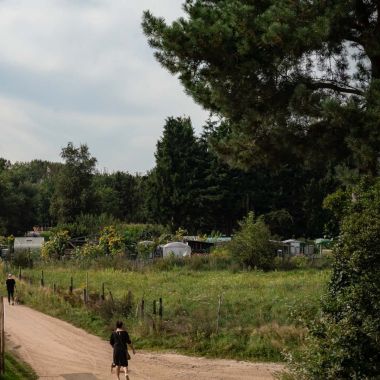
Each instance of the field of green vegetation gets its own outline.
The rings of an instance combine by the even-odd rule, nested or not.
[[[9,353],[5,353],[5,375],[0,375],[0,379],[5,380],[26,380],[24,379],[32,380],[37,379],[37,375],[33,371],[28,365],[22,362]]]
[[[282,361],[284,350],[295,349],[302,344],[305,331],[300,320],[311,318],[318,312],[320,299],[329,277],[329,270],[311,269],[267,272],[251,271],[233,273],[228,270],[196,271],[185,267],[168,270],[126,271],[111,269],[86,270],[72,267],[43,266],[23,270],[24,281],[19,287],[19,297],[22,302],[51,315],[59,317],[100,336],[107,337],[115,320],[120,317],[125,320],[138,348],[175,350],[183,353],[206,356],[265,361]],[[79,298],[86,283],[86,273],[88,277],[91,302],[85,307]],[[163,298],[163,318],[161,323],[153,313],[153,301]],[[145,318],[137,317],[138,306],[143,298],[145,302]],[[105,286],[106,301],[99,302],[99,294],[103,282]],[[74,296],[68,295],[71,276],[74,281]],[[39,283],[43,268],[45,286],[42,290]],[[219,295],[221,299],[219,326],[217,327]],[[57,293],[53,294],[53,283]]]

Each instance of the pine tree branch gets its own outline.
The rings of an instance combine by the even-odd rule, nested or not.
[[[318,82],[313,82],[308,84],[309,87],[313,89],[329,89],[338,92],[342,93],[353,94],[361,96],[364,96],[364,91],[361,90],[353,87],[343,85],[335,82],[329,81],[316,81]]]

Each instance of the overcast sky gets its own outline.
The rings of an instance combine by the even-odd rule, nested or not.
[[[197,132],[208,115],[186,95],[177,79],[173,77],[156,62],[140,27],[143,10],[149,9],[170,21],[182,14],[181,0],[0,0],[0,156],[13,161],[29,161],[35,158],[58,161],[61,148],[71,141],[75,144],[86,143],[97,160],[99,169],[118,170],[127,170],[131,172],[144,172],[154,166],[155,143],[161,135],[165,117],[189,115]]]

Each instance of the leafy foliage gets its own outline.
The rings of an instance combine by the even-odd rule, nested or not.
[[[146,259],[150,258],[151,254],[153,253],[156,246],[155,242],[144,241],[137,244],[137,249],[138,257],[142,259]]]
[[[105,255],[105,250],[103,246],[104,245],[99,245],[86,243],[81,247],[76,249],[76,256],[81,259],[88,259],[97,258]]]
[[[322,315],[311,327],[308,349],[297,358],[299,362],[294,364],[298,379],[374,379],[380,377],[380,280],[379,276],[380,264],[379,248],[380,244],[380,180],[372,183],[365,179],[360,185],[352,190],[355,195],[354,200],[350,204],[345,203],[345,216],[342,223],[340,241],[335,249],[334,256],[333,272],[328,291],[323,303]]]
[[[182,226],[186,227],[191,226],[196,229],[199,222],[201,202],[200,195],[202,187],[201,182],[202,178],[200,160],[200,151],[194,135],[194,131],[189,118],[168,118],[164,128],[163,137],[157,142],[157,150],[155,154],[156,160],[156,166],[151,175],[150,186],[151,190],[149,200],[149,207],[155,220],[163,224],[168,224],[175,230]]]
[[[188,93],[200,104],[221,118],[220,128],[228,132],[219,140],[218,147],[220,154],[248,167],[264,162],[268,164],[293,163],[300,159],[310,164],[322,162],[343,163],[372,175],[376,175],[379,140],[379,89],[380,78],[379,5],[377,1],[352,1],[338,0],[333,2],[268,0],[258,2],[250,0],[186,0],[183,7],[186,15],[168,25],[163,18],[155,17],[148,11],[143,14],[143,28],[159,62],[172,73],[177,75]]]
[[[47,162],[47,161],[34,160],[28,163],[18,163],[12,164],[7,161],[3,160],[5,163],[0,168],[0,231],[4,234],[23,234],[34,225],[46,225],[50,224],[49,209],[50,201],[52,194],[52,178],[54,174],[60,166],[60,164]]]
[[[116,230],[115,226],[109,226],[104,228],[101,232],[99,240],[99,245],[103,250],[105,254],[109,254],[114,255],[124,253],[125,248],[125,244],[122,235]]]
[[[252,268],[255,268],[267,270],[273,268],[274,264],[275,252],[270,240],[270,232],[268,228],[265,224],[262,219],[255,220],[253,212],[250,212],[246,218],[240,223],[240,230],[234,235],[229,247],[232,255],[241,263]]]
[[[65,250],[67,247],[70,237],[68,231],[58,231],[50,236],[49,241],[45,242],[41,250],[41,256],[45,259],[59,259],[65,254]]]
[[[87,145],[81,145],[77,148],[70,142],[66,147],[62,149],[61,156],[65,160],[65,164],[61,169],[57,175],[54,192],[50,209],[51,213],[58,222],[64,223],[74,221],[76,217],[82,214],[90,213],[94,208],[94,191],[92,185],[93,176],[97,159],[91,156]]]
[[[143,197],[144,193],[142,192],[143,184],[143,177],[138,174],[132,175],[128,173],[118,171],[112,174],[102,173],[97,173],[94,178],[94,184],[97,201],[97,208],[100,213],[111,215],[116,219],[118,219],[128,223],[145,221],[146,217],[145,215]]]

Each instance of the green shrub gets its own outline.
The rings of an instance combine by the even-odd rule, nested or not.
[[[124,253],[125,249],[125,244],[122,236],[118,232],[114,226],[107,226],[109,227],[104,227],[101,233],[99,240],[99,245],[105,254],[109,254],[114,255],[120,253]]]
[[[76,256],[80,258],[88,258],[90,259],[100,257],[105,255],[105,251],[104,250],[100,245],[90,244],[86,244],[76,250]]]
[[[272,269],[274,266],[275,251],[270,241],[271,240],[270,231],[262,219],[255,220],[253,212],[250,212],[246,218],[241,222],[239,223],[240,229],[235,235],[229,245],[229,248],[232,255],[238,262],[248,267],[266,270]]]
[[[44,243],[41,250],[41,256],[45,259],[60,259],[64,254],[68,244],[70,237],[68,231],[57,231],[50,236],[50,240]]]
[[[380,378],[380,224],[380,180],[371,187],[364,183],[353,191],[355,196],[344,215],[339,242],[334,248],[334,256],[333,271],[329,286],[328,292],[323,302],[321,316],[311,325],[307,348],[299,355],[291,359],[296,379],[376,379]]]
[[[12,262],[13,266],[17,267],[26,268],[28,267],[31,268],[33,267],[33,263],[39,255],[39,251],[21,250],[16,252],[15,251]]]
[[[224,244],[222,245],[216,246],[211,249],[210,255],[211,257],[226,258],[231,258],[231,253],[229,249],[228,244]]]
[[[156,245],[154,242],[144,241],[143,242],[139,242],[137,245],[137,250],[138,258],[146,260],[147,259],[149,259],[154,251]]]
[[[134,310],[135,306],[133,299],[132,292],[127,292],[129,293],[125,294],[120,298],[114,299],[110,297],[106,297],[105,300],[90,304],[87,306],[98,314],[105,322],[109,324],[115,318],[127,318],[131,316]]]
[[[333,260],[332,255],[325,255],[319,256],[314,256],[310,257],[301,255],[302,256],[294,256],[276,257],[274,261],[274,267],[278,270],[285,270],[304,269],[313,268],[318,269],[322,269],[331,268]]]

